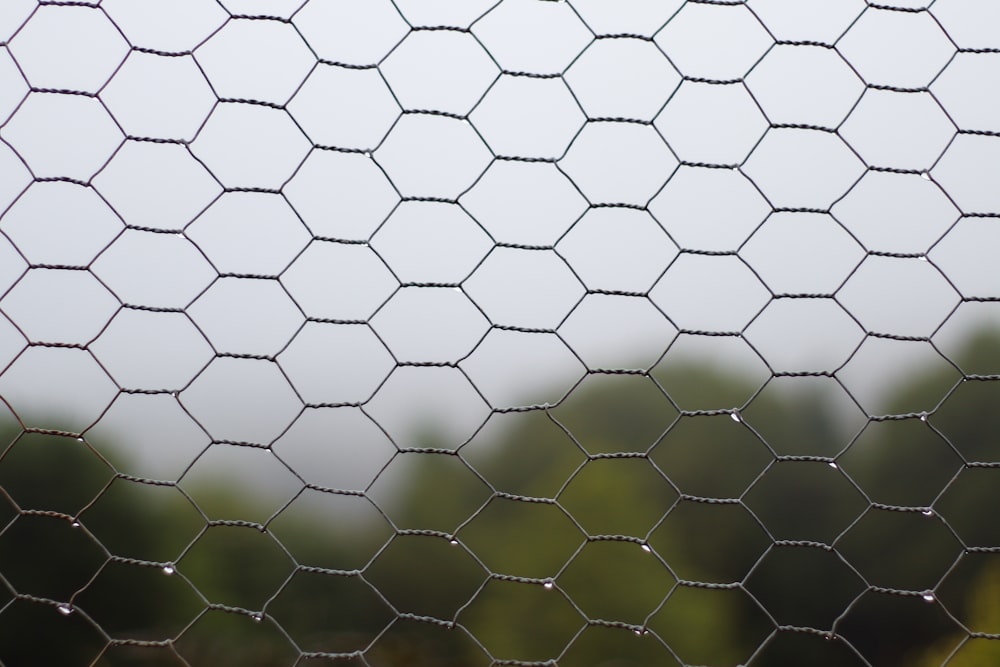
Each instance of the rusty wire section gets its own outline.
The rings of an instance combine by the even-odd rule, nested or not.
[[[0,458],[0,660],[3,664],[270,665],[984,665],[1000,656],[996,507],[996,337],[952,345],[964,322],[997,321],[996,220],[1000,215],[997,14],[985,0],[892,3],[692,0],[609,3],[584,0],[213,2],[29,2],[5,2],[0,18],[0,396],[8,416]],[[448,424],[419,419],[425,403],[451,412]],[[807,356],[790,352],[799,340],[818,341]]]

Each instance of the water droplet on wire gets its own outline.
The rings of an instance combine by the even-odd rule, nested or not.
[[[543,587],[547,590],[551,590],[554,586],[554,582],[551,580],[547,580],[543,583]]]
[[[641,545],[641,549],[645,552],[650,554],[652,550],[649,544],[644,543],[642,544]]]
[[[68,604],[63,603],[58,605],[57,609],[61,615],[68,616],[73,613],[73,608]]]
[[[169,564],[162,566],[162,573],[168,576],[175,574],[175,569],[173,565]]]
[[[932,592],[927,592],[922,595],[922,599],[926,602],[930,603],[935,601],[935,597]]]

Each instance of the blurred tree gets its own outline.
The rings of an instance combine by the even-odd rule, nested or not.
[[[479,566],[459,569],[452,560],[401,553],[382,569],[395,578],[387,588],[413,591],[412,596],[453,598],[455,602],[435,617],[461,624],[498,660],[556,660],[566,651],[574,664],[613,665],[669,664],[677,658],[692,664],[735,664],[746,661],[774,626],[738,583],[769,543],[763,530],[736,501],[772,458],[766,446],[747,425],[732,418],[730,405],[716,407],[721,413],[683,416],[662,388],[683,385],[688,403],[711,405],[720,394],[752,396],[754,388],[742,380],[694,363],[659,375],[658,384],[643,376],[599,376],[546,414],[529,414],[495,443],[473,443],[447,457],[466,474],[456,475],[429,457],[417,458],[387,512],[407,528],[436,530],[455,535],[455,549]],[[651,638],[632,658],[618,654],[617,643],[592,643],[588,622],[628,627]],[[732,498],[734,504],[697,506],[724,510],[716,515],[675,511],[680,520],[662,521],[671,509],[693,504],[680,495]],[[434,506],[465,507],[465,513],[442,525]],[[762,398],[757,408],[760,419],[790,408]],[[736,588],[705,589],[705,583],[736,584]],[[573,645],[589,646],[585,661]],[[712,579],[725,571],[726,581]],[[421,576],[412,576],[417,562]]]
[[[84,441],[2,427],[0,465],[0,662],[6,666],[52,665],[293,665],[302,651],[359,653],[369,667],[487,667],[492,660],[558,660],[563,666],[704,664],[777,667],[809,661],[822,665],[937,666],[957,649],[949,667],[996,663],[999,641],[969,637],[952,616],[973,632],[1000,633],[1000,567],[990,549],[1000,546],[1000,533],[988,510],[1000,500],[994,464],[1000,460],[996,430],[1000,336],[986,331],[951,357],[968,379],[942,391],[941,377],[900,378],[898,405],[925,405],[926,414],[839,428],[842,413],[822,391],[771,391],[723,371],[692,363],[650,376],[591,376],[561,405],[542,412],[496,414],[481,434],[454,452],[399,454],[390,493],[372,499],[309,490],[265,528],[239,524],[210,526],[190,498],[172,483],[153,485],[121,476]],[[254,504],[246,489],[214,488],[216,510],[238,519]],[[817,644],[783,626],[806,626],[847,639]],[[108,639],[170,641],[163,647],[108,646]],[[885,595],[867,587],[892,588],[906,595]],[[244,610],[207,609],[212,602]]]

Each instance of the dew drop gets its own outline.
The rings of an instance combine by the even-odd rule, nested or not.
[[[543,586],[546,590],[550,590],[554,587],[554,583],[550,580],[546,580],[543,584]]]
[[[77,442],[84,442],[85,440],[83,436],[79,436],[76,438]]]
[[[927,508],[921,512],[922,515],[928,517],[933,516],[934,512],[931,508]]]
[[[365,151],[364,154],[365,157],[370,158],[372,157],[372,153],[369,151]]]
[[[933,594],[929,592],[922,594],[922,599],[926,602],[930,603],[935,601],[935,598]]]
[[[834,461],[830,461],[829,463],[828,461],[828,466],[835,469],[838,469],[838,464]]]
[[[648,633],[646,629],[636,629],[635,631],[634,629],[634,634],[638,636],[642,636]]]
[[[920,175],[922,179],[927,180],[931,180],[931,177],[928,171],[922,171]]]
[[[921,422],[926,422],[928,419],[928,414],[925,412],[921,412],[920,417]]]
[[[731,419],[735,422],[739,423],[742,422],[742,417],[738,409],[733,409],[730,414]]]
[[[459,543],[457,539],[451,539],[448,543],[452,546],[457,546]]]
[[[641,543],[641,549],[645,552],[650,554],[652,550],[649,544],[643,543],[642,545]]]
[[[173,565],[168,564],[162,567],[162,573],[168,576],[175,574],[175,569]]]
[[[73,613],[73,608],[69,605],[64,603],[58,605],[57,609],[61,615],[68,616]]]
[[[71,523],[71,527],[74,528],[79,528],[81,524],[80,523],[79,521],[75,520],[74,519]]]
[[[255,622],[261,622],[263,618],[263,614],[261,613],[255,613],[251,615],[251,619]]]

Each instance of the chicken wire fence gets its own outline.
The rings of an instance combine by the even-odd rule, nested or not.
[[[0,526],[0,663],[7,665],[790,665],[986,665],[1000,660],[997,404],[1000,399],[1000,282],[994,254],[1000,239],[1000,7],[986,0],[626,0],[153,0],[5,1],[0,9]]]

